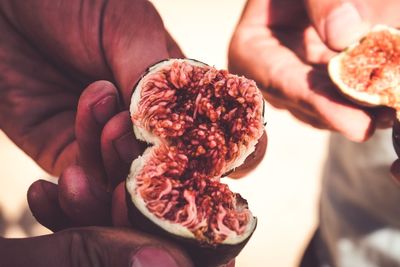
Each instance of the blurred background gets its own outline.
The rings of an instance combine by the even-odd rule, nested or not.
[[[267,131],[269,139],[267,154],[260,167],[243,180],[225,180],[233,190],[241,193],[248,201],[251,209],[258,218],[258,227],[252,238],[237,259],[237,267],[253,267],[270,266],[289,267],[296,266],[308,241],[316,226],[320,185],[320,175],[325,159],[327,132],[319,131],[297,121],[285,111],[277,110],[270,106],[266,106]],[[245,3],[245,0],[204,0],[200,1],[190,0],[152,0],[162,17],[166,26],[183,50],[187,57],[197,59],[220,68],[227,68],[227,50],[230,37],[239,18]],[[30,184],[38,178],[51,178],[22,152],[0,131],[0,235],[7,237],[21,237],[45,234],[48,230],[36,223],[27,206],[26,192]]]

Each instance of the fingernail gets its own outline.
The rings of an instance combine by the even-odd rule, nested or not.
[[[111,117],[117,113],[118,109],[118,107],[117,100],[115,96],[108,96],[103,98],[94,105],[92,109],[93,109],[93,115],[98,123],[101,124],[105,124]]]
[[[342,50],[351,44],[359,39],[367,32],[369,27],[362,19],[361,15],[353,4],[348,2],[345,2],[334,9],[327,17],[325,21],[322,21],[323,25],[322,30],[323,30],[322,37],[327,44],[338,50]]]
[[[169,267],[178,267],[178,265],[174,259],[169,253],[164,250],[160,248],[154,247],[143,247],[138,250],[133,256],[131,260],[131,267],[154,267],[158,266]]]
[[[141,155],[147,146],[144,142],[137,141],[134,137],[134,133],[130,132],[123,135],[114,141],[113,142],[114,147],[122,161],[126,163],[131,163],[133,159],[137,158],[140,154]]]

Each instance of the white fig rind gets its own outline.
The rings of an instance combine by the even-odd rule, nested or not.
[[[381,95],[374,93],[370,93],[366,92],[358,91],[353,88],[349,87],[345,82],[344,84],[341,73],[342,62],[346,54],[360,44],[361,40],[351,45],[342,52],[333,57],[329,62],[328,67],[328,72],[331,79],[336,85],[343,94],[352,100],[360,104],[367,106],[379,106],[383,105],[388,106],[389,104],[389,98],[385,95]],[[384,25],[377,25],[372,28],[370,32],[377,32],[385,30],[390,32],[391,34],[400,36],[400,30]]]

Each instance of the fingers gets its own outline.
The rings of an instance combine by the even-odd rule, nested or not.
[[[276,88],[275,92],[269,92],[268,94],[273,94],[275,99],[274,105],[300,111],[299,113],[293,112],[294,115],[303,117],[307,122],[308,118],[316,117],[319,119],[314,122],[310,121],[311,124],[317,126],[326,124],[328,129],[332,129],[341,133],[353,141],[365,141],[372,133],[375,126],[370,114],[362,108],[346,100],[339,94],[327,75],[324,71],[312,67],[303,62],[290,50],[280,44],[270,32],[264,30],[256,33],[244,43],[236,43],[235,52],[230,54],[230,66],[234,65],[236,70],[250,78],[256,80],[259,86],[265,89],[272,88]],[[312,116],[302,116],[308,114]]]
[[[110,82],[104,81],[97,81],[87,87],[82,94],[79,100],[76,118],[75,130],[76,134],[76,138],[79,146],[80,154],[79,162],[89,176],[99,182],[104,184],[106,179],[101,155],[100,142],[101,133],[104,126],[107,121],[118,112],[118,94],[116,89]]]
[[[110,225],[111,221],[114,226],[120,226],[129,227],[130,225],[127,214],[125,182],[121,182],[117,188],[113,191],[112,200],[112,212],[110,216],[110,195],[95,183],[91,183],[87,176],[79,166],[73,166],[65,170],[59,180],[59,186],[44,180],[39,180],[32,184],[28,191],[28,200],[29,206],[35,218],[43,225],[53,231],[58,231],[76,225],[82,226],[89,225]]]
[[[116,188],[113,193],[112,202],[112,223],[114,226],[121,227],[127,227],[131,226],[131,225],[128,218],[128,210],[126,201],[126,195],[125,182],[121,182]]]
[[[288,110],[294,117],[300,121],[313,127],[317,129],[328,130],[333,130],[327,123],[322,121],[321,119],[314,115],[315,116],[311,116],[304,112],[303,111],[303,110],[298,108],[296,109],[288,108]]]
[[[277,69],[273,75],[274,79],[277,88],[281,88],[281,91],[297,109],[304,112],[299,112],[293,113],[295,116],[317,127],[322,122],[322,127],[326,123],[326,128],[332,130],[339,132],[351,140],[357,142],[361,142],[367,140],[372,134],[375,128],[374,122],[371,115],[363,108],[343,98],[331,82],[325,72],[313,69],[299,61],[294,62],[291,71],[287,71],[287,68]],[[312,116],[305,116],[311,112]],[[315,117],[320,119],[312,121]]]
[[[89,176],[85,173],[81,167],[77,166],[71,166],[63,172],[59,180],[59,194],[58,196],[59,204],[63,211],[72,222],[76,225],[82,226],[95,225],[111,225],[111,195],[96,181],[91,180]]]
[[[363,10],[360,1],[324,0],[326,1],[314,0],[305,0],[305,4],[311,21],[322,39],[329,48],[339,51],[342,50],[352,43],[360,39],[369,30],[370,26],[368,22],[364,18],[362,12]]]
[[[118,183],[126,178],[132,160],[143,153],[145,146],[134,138],[128,111],[115,115],[118,109],[117,91],[113,85],[103,80],[92,84],[85,90],[79,101],[76,125],[77,139],[80,149],[81,156],[80,161],[81,167],[73,166],[66,169],[61,175],[58,186],[45,184],[46,188],[51,188],[51,202],[47,198],[46,192],[40,186],[43,182],[34,185],[28,195],[34,213],[38,220],[51,229],[58,230],[71,224],[83,226],[88,225],[111,225],[111,194],[107,192],[106,184],[112,190]],[[128,225],[127,220],[123,221],[119,224]],[[57,218],[62,218],[60,223]],[[117,212],[122,208],[116,208]]]
[[[134,159],[143,154],[143,152],[147,146],[146,144],[136,139],[133,132],[133,127],[131,121],[130,116],[128,111],[124,111],[113,117],[105,126],[101,138],[101,145],[104,164],[108,179],[108,186],[112,189],[127,177],[131,163]]]
[[[103,13],[102,42],[106,60],[117,82],[117,86],[121,90],[125,105],[129,105],[131,96],[134,86],[146,69],[153,64],[169,57],[168,49],[166,39],[166,32],[162,20],[153,5],[148,1],[114,1],[108,1]]]
[[[326,73],[316,70],[308,73],[308,82],[312,93],[308,95],[307,101],[311,103],[320,117],[331,125],[332,129],[341,133],[351,140],[357,142],[362,142],[367,140],[373,133],[376,126],[372,115],[364,108],[352,103],[340,95],[334,85],[330,81]]]
[[[280,109],[287,109],[294,117],[303,122],[310,125],[315,128],[319,129],[332,130],[330,126],[326,121],[322,121],[322,118],[318,116],[317,112],[314,109],[310,104],[304,102],[298,103],[293,103],[283,95],[279,94],[279,90],[275,89],[271,90],[270,88],[263,90],[264,96],[273,107]]]
[[[111,222],[110,214],[111,194],[106,192],[106,175],[101,154],[100,140],[102,131],[104,126],[109,119],[117,113],[118,109],[118,96],[117,91],[111,83],[104,81],[98,81],[88,86],[82,94],[80,98],[77,111],[75,128],[76,138],[79,148],[79,162],[82,167],[73,166],[66,169],[60,177],[59,186],[43,181],[36,182],[31,187],[28,193],[28,200],[33,213],[40,223],[55,231],[72,225],[109,225]]]
[[[38,180],[29,187],[27,195],[28,201],[29,206],[34,217],[44,226],[53,231],[58,231],[65,228],[72,226],[72,223],[66,215],[62,210],[59,204],[58,199],[58,190],[57,185],[47,181],[43,180]]]

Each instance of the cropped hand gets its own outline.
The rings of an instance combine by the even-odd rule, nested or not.
[[[231,41],[229,56],[229,66],[231,71],[253,78],[263,90],[264,96],[273,106],[287,110],[300,120],[315,127],[339,132],[354,141],[364,141],[371,135],[376,127],[390,127],[394,114],[393,110],[385,108],[365,108],[350,102],[340,95],[328,76],[326,68],[327,63],[332,56],[362,36],[373,24],[383,23],[395,26],[400,26],[400,18],[396,12],[400,7],[400,2],[395,0],[382,1],[372,0],[361,1],[357,0],[342,1],[338,0],[309,0],[305,1],[297,0],[249,0]]]
[[[11,139],[48,172],[58,176],[68,166],[77,162],[95,173],[99,165],[90,166],[91,162],[85,162],[83,152],[87,146],[93,147],[101,141],[98,134],[104,125],[110,118],[107,114],[116,112],[127,107],[135,83],[148,66],[162,59],[172,57],[182,57],[182,53],[163,26],[162,20],[150,2],[143,0],[133,0],[88,1],[66,0],[60,1],[46,0],[36,1],[32,0],[22,1],[5,0],[0,2],[0,31],[3,37],[0,46],[0,127]],[[83,123],[76,119],[78,100],[84,89],[93,82],[100,80],[107,80],[115,84],[122,97],[116,98],[111,93],[115,88],[106,83],[96,87],[98,91],[92,94],[99,101],[92,101],[92,105],[83,108],[95,121],[92,128],[97,128],[97,132],[88,132]],[[89,157],[101,165],[100,150],[95,151],[89,149],[92,153]],[[83,141],[77,143],[78,136]]]

